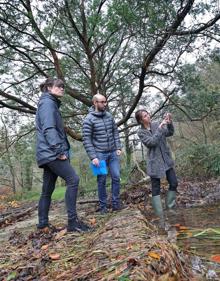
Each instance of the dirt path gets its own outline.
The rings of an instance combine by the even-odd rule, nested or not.
[[[28,232],[36,230],[37,218],[37,211],[35,208],[28,217],[26,217],[19,221],[11,223],[7,226],[0,229],[0,243],[1,243],[8,239],[8,238],[13,231],[19,231],[23,233],[28,233]],[[51,210],[50,215],[51,221],[57,221],[59,217],[60,219],[62,216],[58,211],[60,210],[59,209],[57,210]]]

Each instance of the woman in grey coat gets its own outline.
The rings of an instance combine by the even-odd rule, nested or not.
[[[140,129],[138,131],[138,135],[142,143],[148,148],[147,161],[147,174],[151,177],[152,193],[152,204],[155,212],[164,222],[164,217],[160,194],[160,179],[166,176],[167,180],[169,184],[169,188],[166,199],[166,208],[171,209],[175,206],[176,192],[178,184],[176,174],[174,168],[174,162],[171,156],[170,150],[167,144],[166,138],[173,135],[174,131],[171,115],[170,113],[167,113],[165,117],[161,123],[155,122],[151,122],[150,114],[145,110],[138,110],[135,115],[137,123],[141,125]]]

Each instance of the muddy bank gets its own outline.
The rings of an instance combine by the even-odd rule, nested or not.
[[[215,179],[204,181],[206,180],[200,181],[199,179],[195,181],[190,181],[187,179],[179,179],[179,182],[177,192],[177,206],[181,208],[184,207],[188,208],[189,207],[203,206],[211,204],[215,204],[218,201],[220,201],[220,177],[219,179]],[[136,204],[144,201],[146,205],[150,204],[151,196],[151,186],[148,180],[147,182],[143,182],[139,184],[134,182],[131,184],[125,185],[124,190],[121,196],[124,201],[129,204],[129,203]],[[168,189],[167,182],[162,180],[161,187],[161,194],[162,198],[164,198]]]

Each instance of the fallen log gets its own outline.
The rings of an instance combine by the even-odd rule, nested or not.
[[[88,204],[95,203],[99,203],[99,200],[97,199],[88,199],[86,200],[80,200],[76,202],[79,204]]]
[[[0,227],[5,226],[3,225],[7,225],[27,215],[28,215],[37,208],[37,205],[30,207],[27,209],[20,211],[19,212],[14,209],[12,209],[12,211],[8,216],[7,214],[4,218],[0,219]],[[16,213],[13,213],[14,210]],[[8,214],[8,212],[6,213]]]

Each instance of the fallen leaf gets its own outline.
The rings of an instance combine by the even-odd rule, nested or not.
[[[106,253],[106,251],[102,250],[96,250],[92,251],[92,254],[101,253],[107,254]]]
[[[161,275],[158,280],[159,281],[169,281],[169,273],[168,273]]]
[[[11,201],[7,203],[12,207],[16,207],[15,208],[19,207],[19,206],[18,202],[14,200],[15,201]]]
[[[56,253],[53,253],[49,254],[49,256],[52,260],[56,260],[60,259],[60,254]]]
[[[128,250],[132,249],[132,245],[133,244],[129,243],[126,249]]]
[[[127,264],[125,263],[116,268],[115,273],[116,276],[120,275],[126,268],[127,270]]]
[[[178,281],[178,276],[176,274],[171,276],[170,275],[169,271],[168,273],[164,274],[159,277],[158,281]]]
[[[186,233],[188,238],[189,238],[193,236],[193,233],[189,232]]]
[[[15,272],[11,272],[7,277],[7,279],[5,279],[6,281],[15,280],[17,273]]]
[[[49,246],[48,244],[44,244],[46,245],[42,245],[41,249],[43,250],[47,250]]]
[[[34,253],[32,254],[35,259],[40,259],[41,257],[41,253],[39,252]]]
[[[220,255],[213,255],[213,257],[212,255],[210,259],[213,261],[220,263]]]
[[[68,275],[68,273],[67,272],[63,272],[55,277],[57,278],[55,279],[60,280],[71,280],[69,278],[71,277],[67,277]],[[63,278],[66,277],[65,279]]]
[[[160,259],[160,255],[154,252],[148,252],[148,256],[149,256],[155,259]]]
[[[179,228],[181,230],[187,230],[189,229],[185,226],[180,225]]]
[[[127,262],[127,265],[128,267],[133,266],[140,265],[139,261],[137,259],[133,258],[129,258]]]
[[[59,240],[61,238],[67,233],[67,229],[66,228],[58,232],[54,238],[55,240]]]
[[[91,225],[95,225],[96,223],[96,218],[92,217],[94,218],[90,218],[89,221]]]

